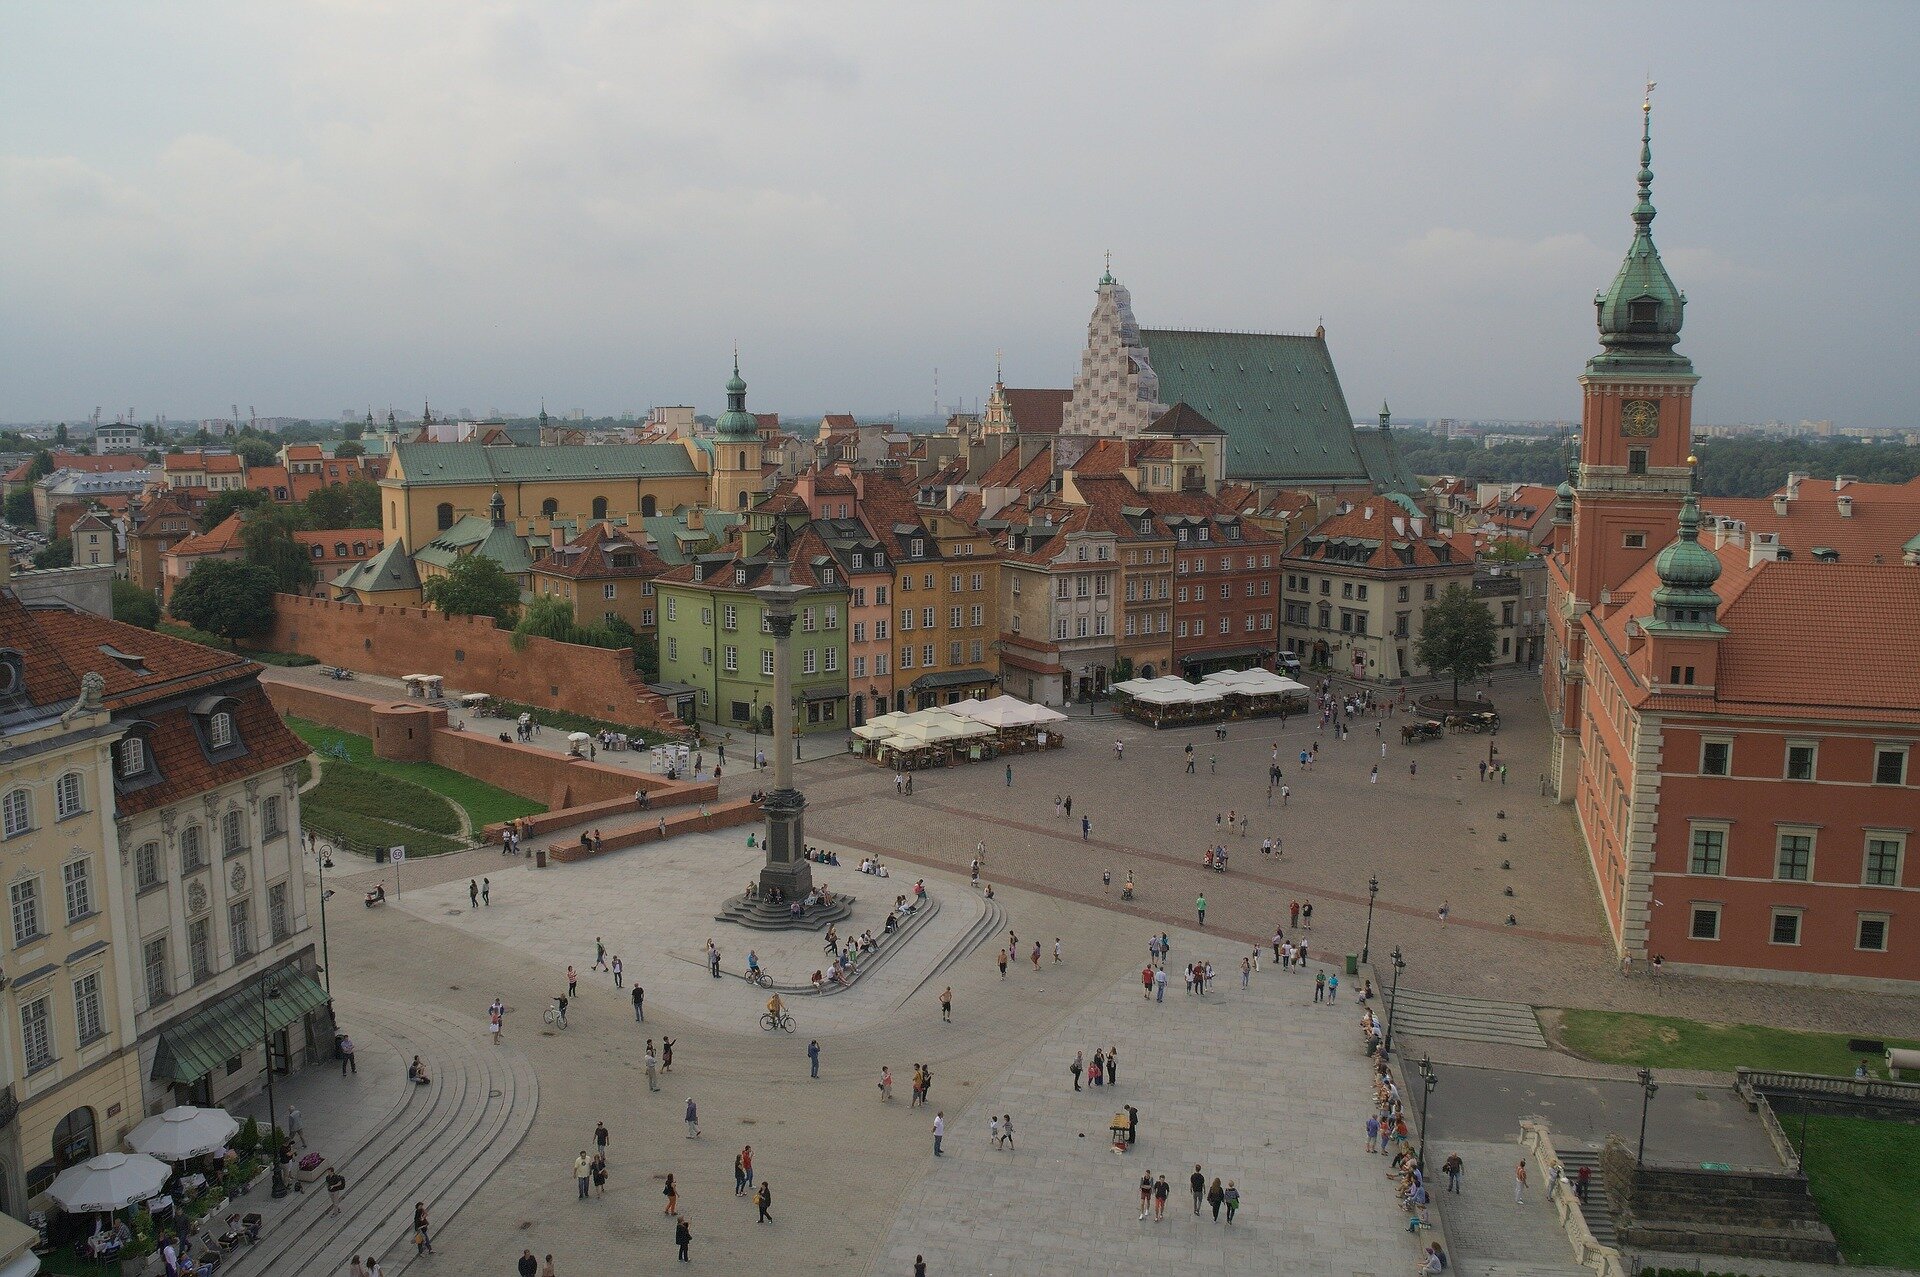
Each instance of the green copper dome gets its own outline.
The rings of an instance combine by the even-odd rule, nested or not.
[[[720,440],[738,442],[757,439],[759,432],[757,419],[745,409],[746,384],[740,375],[736,352],[732,376],[726,383],[727,409],[716,422],[716,434]]]
[[[1721,565],[1717,556],[1698,542],[1699,514],[1697,501],[1690,492],[1681,509],[1678,520],[1678,539],[1660,552],[1655,564],[1663,589],[1709,590],[1721,574]]]
[[[1650,365],[1689,369],[1691,363],[1674,351],[1682,326],[1686,299],[1666,271],[1651,236],[1651,224],[1656,214],[1651,199],[1650,104],[1643,103],[1643,132],[1638,200],[1631,216],[1636,228],[1630,248],[1610,288],[1595,297],[1597,324],[1604,353],[1590,361],[1590,366]]]

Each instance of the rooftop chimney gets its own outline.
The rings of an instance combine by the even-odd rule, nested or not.
[[[1772,501],[1773,510],[1776,516],[1785,517],[1788,512],[1788,505],[1796,486],[1790,483],[1787,495],[1776,495]]]
[[[1842,494],[1835,497],[1840,517],[1849,519],[1853,517],[1853,509],[1854,499],[1850,495]]]
[[[1797,493],[1800,483],[1810,477],[1809,472],[1790,471],[1787,477],[1786,490],[1786,499],[1791,500],[1797,498]]]

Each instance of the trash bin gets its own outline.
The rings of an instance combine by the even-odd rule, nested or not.
[[[547,852],[545,849],[536,849],[534,853],[534,863],[536,868],[545,869],[548,863]]]
[[[385,846],[376,846],[374,849],[374,857],[377,864],[385,864],[389,863],[389,849]]]
[[[1358,960],[1357,955],[1350,953],[1345,956],[1345,975],[1351,976],[1358,976]]]

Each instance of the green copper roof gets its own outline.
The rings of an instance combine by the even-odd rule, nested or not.
[[[1723,632],[1717,624],[1718,597],[1712,588],[1722,571],[1718,556],[1698,542],[1699,512],[1696,497],[1690,491],[1679,514],[1677,539],[1658,554],[1654,568],[1662,583],[1651,594],[1654,612],[1647,625],[1653,630]]]
[[[343,572],[333,583],[342,588],[363,592],[417,589],[421,585],[411,559],[398,540],[387,544],[375,555]]]
[[[1140,334],[1158,379],[1161,403],[1185,402],[1226,431],[1226,472],[1231,479],[1273,479],[1318,482],[1371,482],[1371,475],[1355,443],[1352,420],[1324,337],[1145,329]]]
[[[522,448],[487,447],[471,443],[452,444],[399,444],[393,452],[406,486],[457,484],[535,482],[558,479],[675,477],[699,474],[689,454],[678,444],[559,445]]]
[[[1666,272],[1650,233],[1655,210],[1651,200],[1650,103],[1643,103],[1643,131],[1638,199],[1631,216],[1636,229],[1627,254],[1610,288],[1595,297],[1596,319],[1604,352],[1588,362],[1593,371],[1639,368],[1691,372],[1690,360],[1674,351],[1682,327],[1685,297]]]
[[[493,559],[508,575],[521,575],[531,570],[532,561],[524,539],[507,526],[493,523],[488,519],[470,515],[462,518],[436,536],[434,540],[414,553],[415,560],[448,569],[465,551]]]
[[[1375,490],[1387,494],[1419,494],[1423,487],[1404,461],[1392,431],[1388,429],[1354,428],[1351,433],[1354,444]]]
[[[716,422],[716,434],[719,439],[735,442],[752,440],[758,438],[758,422],[745,407],[746,384],[740,375],[736,353],[732,375],[726,384],[727,409]]]

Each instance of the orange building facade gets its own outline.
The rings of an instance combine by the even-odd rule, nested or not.
[[[1806,983],[1905,983],[1920,978],[1920,878],[1908,855],[1920,814],[1920,570],[1891,531],[1885,545],[1835,536],[1802,559],[1774,535],[1748,535],[1745,522],[1702,513],[1693,489],[1690,424],[1695,372],[1676,347],[1685,303],[1652,245],[1650,142],[1644,130],[1635,238],[1614,285],[1596,299],[1602,350],[1586,367],[1580,464],[1556,493],[1548,555],[1549,617],[1544,693],[1554,734],[1552,768],[1561,801],[1573,803],[1616,948],[1624,961],[1654,959],[1679,968]],[[1852,500],[1836,502],[1831,518],[1852,521]]]

